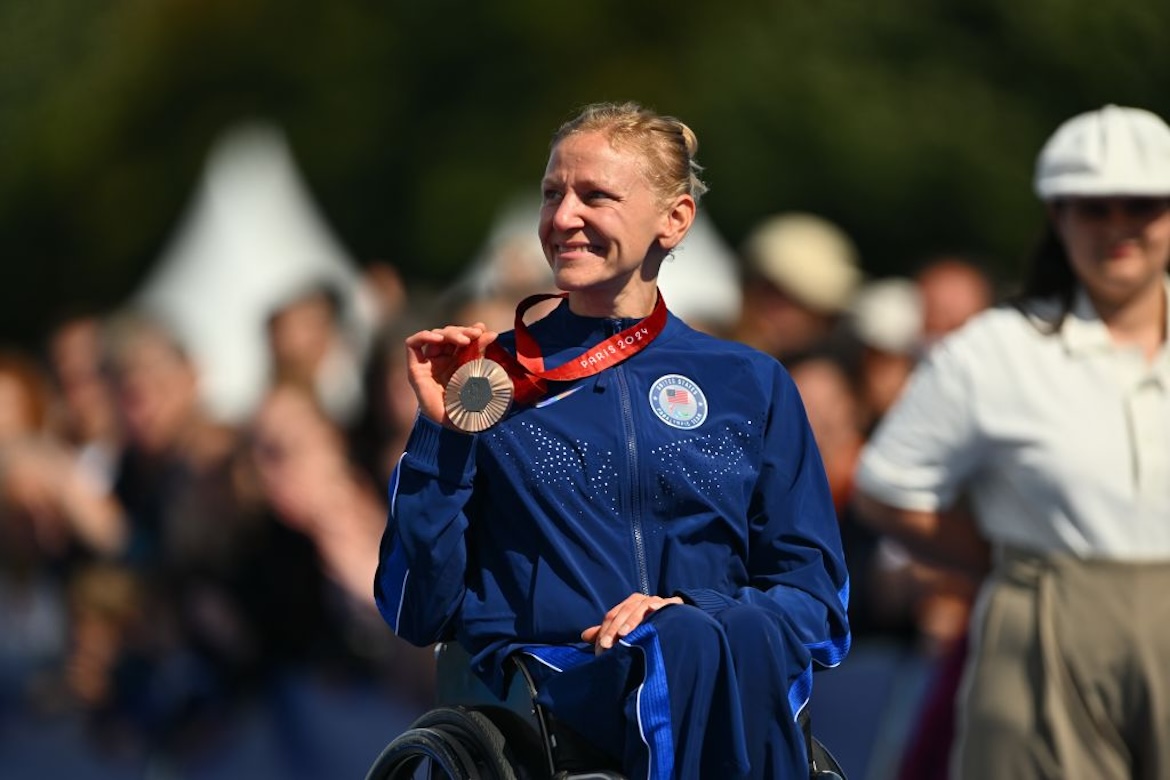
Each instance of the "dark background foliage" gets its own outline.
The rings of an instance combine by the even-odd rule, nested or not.
[[[328,221],[357,260],[391,260],[412,282],[449,282],[478,246],[497,208],[517,191],[536,186],[552,130],[585,101],[632,98],[681,117],[696,130],[712,190],[705,205],[734,246],[758,218],[782,209],[811,209],[837,221],[855,236],[872,275],[904,271],[928,253],[951,249],[979,253],[1009,281],[1043,218],[1030,190],[1031,166],[1040,144],[1061,119],[1108,102],[1139,105],[1170,117],[1170,3],[1154,0],[1083,3],[1072,0],[887,0],[877,3],[854,0],[643,3],[607,0],[569,5],[522,0],[405,2],[396,0],[3,0],[0,11],[0,341],[29,342],[64,308],[113,306],[134,289],[176,228],[211,142],[233,120],[261,116],[281,123]]]

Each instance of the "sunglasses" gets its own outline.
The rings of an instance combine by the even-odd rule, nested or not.
[[[1062,201],[1062,205],[1069,209],[1072,214],[1086,221],[1102,221],[1117,213],[1134,220],[1154,220],[1170,209],[1170,197],[1086,197],[1084,198],[1070,198]]]

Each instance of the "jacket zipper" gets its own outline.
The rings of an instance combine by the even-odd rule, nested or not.
[[[631,397],[623,366],[619,365],[614,370],[616,377],[623,421],[623,428],[626,438],[627,472],[628,477],[627,506],[639,582],[642,593],[651,595],[645,548],[645,543],[641,509],[641,493],[638,477],[638,450]],[[617,332],[618,323],[611,323],[611,329]]]

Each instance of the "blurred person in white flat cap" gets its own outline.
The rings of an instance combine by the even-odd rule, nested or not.
[[[744,242],[741,253],[746,266],[742,312],[732,335],[735,339],[768,353],[783,361],[808,352],[839,335],[839,324],[863,278],[855,245],[843,230],[824,218],[806,213],[792,212],[769,217],[754,228]]]
[[[899,395],[915,364],[923,326],[923,301],[918,287],[912,280],[902,277],[889,277],[868,282],[857,291],[848,313],[852,331],[860,346],[857,364],[863,429],[869,432],[887,411]]]
[[[951,767],[954,778],[1156,778],[1170,773],[1170,604],[1163,595],[1170,587],[1170,316],[1170,126],[1148,110],[1110,105],[1074,117],[1061,124],[1039,152],[1033,183],[1047,215],[1046,230],[1018,295],[1007,305],[984,311],[931,349],[863,452],[857,476],[859,513],[915,553],[983,578],[978,607],[973,612]]]

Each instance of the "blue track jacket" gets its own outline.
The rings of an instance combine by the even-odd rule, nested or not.
[[[812,665],[835,666],[848,651],[848,577],[824,469],[795,384],[778,361],[748,347],[697,332],[671,314],[662,333],[642,352],[589,378],[552,385],[548,396],[534,407],[514,408],[501,423],[477,435],[448,430],[420,416],[391,480],[389,517],[374,589],[379,610],[396,634],[419,646],[454,637],[472,651],[475,671],[497,692],[504,691],[503,659],[518,648],[544,644],[584,647],[579,634],[632,592],[681,597],[711,614],[745,601],[777,611],[803,643],[804,653],[791,666],[808,671],[793,687],[810,688]],[[638,321],[576,317],[564,303],[530,328],[551,368],[573,359],[612,360],[589,349]],[[500,343],[513,350],[512,333],[504,333]]]

